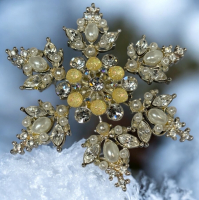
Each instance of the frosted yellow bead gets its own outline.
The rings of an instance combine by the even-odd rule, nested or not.
[[[86,66],[88,70],[94,71],[99,70],[102,66],[102,62],[96,57],[90,57],[86,63]]]
[[[80,81],[81,81],[82,77],[82,74],[79,70],[75,69],[71,69],[67,72],[66,77],[66,79],[70,82],[68,83],[74,84]]]
[[[74,92],[70,94],[69,95],[67,99],[68,104],[72,107],[77,107],[81,106],[81,105],[83,101],[83,96],[78,92]]]
[[[125,89],[121,88],[117,88],[113,90],[112,96],[113,100],[117,103],[121,103],[125,102],[128,98],[128,95]]]
[[[91,102],[91,106],[90,107],[91,111],[93,114],[98,116],[104,114],[106,112],[107,106],[105,102],[101,100],[95,100]]]
[[[109,77],[113,80],[117,81],[121,80],[124,76],[124,71],[122,67],[118,66],[114,66],[110,68],[108,72]]]

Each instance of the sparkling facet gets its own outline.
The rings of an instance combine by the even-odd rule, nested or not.
[[[56,86],[56,93],[60,98],[64,98],[68,97],[69,93],[70,95],[71,89],[70,84],[66,81],[64,81],[60,83]]]
[[[87,148],[84,154],[83,160],[85,164],[86,163],[87,164],[93,162],[96,157],[97,157],[100,152],[101,149],[99,144],[96,144],[92,145],[93,146]]]
[[[102,63],[106,66],[116,66],[118,62],[117,58],[113,55],[111,54],[107,54],[103,56],[102,59]]]
[[[118,138],[119,142],[123,145],[121,146],[128,148],[132,148],[139,147],[139,141],[136,137],[126,133],[127,134],[122,134],[118,136]]]
[[[63,142],[65,138],[65,136],[63,128],[58,124],[53,128],[51,136],[51,140],[53,143],[54,144],[57,146],[60,146]]]
[[[138,136],[140,139],[141,140],[146,143],[150,140],[151,134],[151,129],[147,123],[143,121],[142,120],[138,126]]]
[[[97,91],[99,91],[103,89],[104,85],[104,83],[102,82],[100,78],[96,77],[97,78],[94,78],[90,80],[89,81],[89,86],[92,90]]]
[[[77,122],[78,120],[78,123],[84,123],[89,121],[91,117],[91,112],[88,108],[82,107],[78,108],[75,110],[75,118]]]
[[[25,109],[26,113],[31,116],[34,117],[38,118],[37,117],[45,116],[47,114],[45,110],[41,107],[37,106],[31,106],[26,108]]]
[[[80,57],[75,57],[73,58],[72,58],[70,62],[70,66],[73,68],[80,69],[84,68],[86,62],[85,62],[84,58]]]
[[[110,120],[117,121],[121,120],[124,114],[124,111],[122,107],[118,104],[111,104],[107,110],[107,116]]]
[[[66,29],[66,34],[69,39],[69,40],[74,41],[78,40],[82,40],[82,37],[80,33],[79,32],[79,31],[72,29]]]
[[[38,87],[41,82],[41,76],[37,74],[36,74],[32,76],[31,76],[28,78],[26,80],[23,85],[23,86],[32,88],[37,87]]]
[[[122,87],[126,89],[128,91],[133,91],[137,89],[138,85],[137,79],[133,77],[129,76],[125,76],[122,81]]]
[[[161,95],[157,97],[156,97],[153,102],[152,105],[155,106],[160,107],[164,107],[168,106],[171,102],[172,100],[172,96],[170,95]]]
[[[57,51],[55,45],[53,43],[49,42],[47,42],[46,46],[45,44],[44,52],[45,54],[54,53]]]
[[[144,39],[139,40],[136,44],[136,51],[138,55],[141,55],[146,52],[148,45],[147,41],[143,38]]]

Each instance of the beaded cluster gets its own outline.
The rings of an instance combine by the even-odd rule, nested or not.
[[[178,117],[174,118],[177,109],[169,105],[176,95],[158,95],[158,90],[152,90],[144,94],[144,100],[133,98],[133,92],[137,89],[138,85],[137,79],[132,76],[126,76],[125,71],[139,75],[141,79],[145,81],[149,84],[153,82],[170,82],[171,78],[166,77],[166,73],[171,65],[176,63],[183,57],[186,50],[177,46],[172,53],[172,46],[159,48],[156,42],[152,42],[149,46],[144,35],[135,45],[131,43],[127,48],[128,59],[125,67],[119,66],[118,60],[113,54],[106,54],[100,59],[97,57],[99,53],[108,51],[113,48],[121,30],[114,32],[109,32],[107,21],[103,19],[99,9],[93,4],[88,7],[82,18],[77,20],[78,30],[62,27],[68,38],[68,44],[70,48],[81,51],[84,57],[73,57],[70,62],[70,69],[66,72],[62,64],[64,56],[62,49],[58,50],[48,37],[43,51],[33,47],[26,50],[22,47],[20,53],[16,47],[11,50],[6,50],[9,60],[20,69],[22,69],[24,74],[28,77],[19,89],[34,89],[42,91],[52,84],[55,84],[55,91],[59,98],[65,101],[69,105],[59,105],[55,108],[48,102],[43,102],[39,99],[39,106],[32,106],[20,109],[27,115],[21,123],[27,129],[22,129],[22,133],[17,135],[21,142],[13,142],[12,154],[24,154],[24,149],[30,151],[40,145],[52,142],[56,147],[58,152],[60,152],[65,141],[66,137],[70,135],[70,127],[68,117],[71,108],[75,108],[75,118],[78,123],[84,123],[89,121],[92,115],[99,116],[99,123],[96,127],[95,131],[97,135],[91,135],[82,146],[86,148],[83,158],[83,162],[82,166],[93,163],[108,174],[111,181],[115,176],[119,180],[114,186],[121,187],[123,191],[126,191],[126,185],[131,181],[123,177],[131,173],[128,171],[130,154],[129,149],[149,146],[149,141],[152,135],[161,136],[165,135],[175,140],[180,136],[180,141],[191,140],[194,138],[190,134],[190,129],[181,130],[185,125]],[[114,127],[109,123],[102,121],[101,115],[106,115],[109,120],[116,121],[120,121],[124,115],[122,104],[128,105],[133,115],[130,127],[125,127],[118,125]]]

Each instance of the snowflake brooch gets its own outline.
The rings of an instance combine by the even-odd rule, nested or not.
[[[68,46],[75,50],[81,51],[84,57],[75,57],[71,59],[70,64],[71,69],[66,72],[62,64],[64,55],[62,49],[58,50],[48,37],[43,51],[33,48],[25,50],[22,46],[20,54],[15,46],[12,50],[6,50],[9,60],[20,69],[23,69],[23,73],[28,77],[19,89],[34,89],[42,91],[48,87],[53,83],[55,86],[55,91],[59,98],[65,101],[64,105],[59,105],[55,108],[48,102],[43,102],[39,99],[39,106],[32,106],[20,109],[27,115],[23,120],[22,125],[27,129],[22,129],[22,133],[17,135],[21,142],[13,142],[12,154],[24,154],[24,149],[30,151],[34,148],[40,145],[52,143],[56,146],[58,152],[60,152],[67,136],[71,135],[68,117],[71,108],[75,108],[75,118],[78,123],[84,123],[89,121],[92,114],[99,117],[99,123],[96,127],[95,131],[98,135],[91,135],[82,146],[86,148],[83,158],[83,168],[88,164],[93,163],[108,174],[110,180],[117,176],[118,182],[114,185],[121,188],[126,192],[126,186],[131,180],[125,179],[123,175],[129,175],[129,160],[130,154],[129,149],[133,148],[148,147],[150,139],[152,135],[161,136],[165,135],[175,140],[180,136],[180,141],[191,140],[194,138],[190,134],[190,129],[180,130],[186,124],[181,122],[179,118],[173,118],[176,112],[176,108],[172,106],[168,107],[171,102],[177,95],[158,95],[158,90],[152,90],[144,94],[144,98],[143,102],[139,99],[133,99],[133,92],[137,89],[138,85],[137,79],[132,76],[125,76],[125,70],[138,75],[149,84],[153,82],[164,82],[169,83],[172,78],[167,78],[166,73],[170,66],[178,61],[183,57],[186,50],[177,46],[172,53],[172,46],[159,48],[153,41],[149,46],[144,35],[135,45],[130,44],[127,49],[127,53],[130,58],[124,67],[118,66],[118,60],[113,54],[105,54],[101,59],[97,58],[98,54],[112,49],[113,48],[121,30],[114,32],[108,32],[107,20],[103,19],[99,9],[93,4],[85,10],[84,17],[77,20],[78,30],[63,27],[68,39]],[[117,125],[114,127],[109,123],[102,121],[101,115],[106,114],[108,119],[115,121],[120,121],[124,114],[122,104],[128,105],[133,114],[132,121],[130,127],[124,127]]]

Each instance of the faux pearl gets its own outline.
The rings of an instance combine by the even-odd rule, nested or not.
[[[70,82],[68,83],[74,84],[80,82],[82,78],[82,74],[79,70],[75,69],[72,69],[68,70],[68,71],[66,75],[66,79]]]
[[[144,75],[148,75],[150,73],[150,69],[147,67],[143,67],[141,70],[142,74]]]
[[[99,23],[100,27],[102,27],[103,28],[107,26],[107,21],[105,19],[101,19]]]
[[[86,23],[85,22],[83,18],[79,18],[78,20],[77,18],[77,24],[78,26],[82,26]]]
[[[30,48],[29,51],[31,56],[36,56],[38,53],[38,49],[33,47],[34,48]]]
[[[126,67],[128,70],[128,71],[132,72],[136,71],[137,67],[137,62],[134,60],[128,60],[127,64],[126,62]]]
[[[39,137],[42,142],[44,142],[48,141],[49,137],[49,135],[45,133],[41,133]]]
[[[99,46],[102,48],[106,48],[108,43],[107,42],[106,40],[100,40],[99,42]]]
[[[60,62],[61,58],[61,56],[57,54],[54,54],[51,59],[55,62]]]
[[[78,92],[74,92],[70,94],[69,95],[67,99],[68,104],[72,107],[80,107],[82,105],[83,101],[83,96]]]
[[[117,88],[113,90],[112,95],[113,100],[117,103],[122,103],[126,101],[127,101],[128,97],[128,95],[125,89],[121,88]]]
[[[45,71],[48,67],[47,63],[42,57],[38,56],[33,56],[29,58],[29,63],[36,72],[41,72]]]
[[[154,131],[159,134],[160,133],[163,131],[163,125],[159,124],[156,124],[154,127]]]
[[[46,84],[49,84],[51,81],[51,76],[49,74],[45,74],[42,78],[42,82]]]
[[[58,107],[57,105],[56,111],[58,114],[59,115],[64,116],[62,115],[67,115],[69,112],[68,106],[67,108],[65,105],[59,105]]]
[[[129,158],[130,154],[128,150],[129,149],[122,149],[119,154],[121,158],[125,159],[128,158]]]
[[[43,104],[43,108],[46,110],[50,110],[52,107],[51,103],[49,102],[44,102]]]
[[[45,133],[49,131],[52,125],[51,120],[47,117],[41,117],[37,119],[33,124],[31,128],[32,132],[37,133]]]
[[[96,52],[95,48],[91,46],[90,46],[86,48],[85,53],[88,57],[93,56],[95,56]]]
[[[62,68],[55,68],[54,71],[54,78],[57,80],[62,80],[65,76],[65,70]]]
[[[90,108],[92,113],[95,115],[99,116],[100,115],[104,114],[106,111],[107,107],[106,103],[102,100],[97,99],[97,100],[92,101],[91,104]]]
[[[29,127],[31,124],[31,118],[27,116],[27,117],[24,118],[22,122],[22,125],[25,127]]]
[[[131,57],[135,56],[135,50],[133,49],[129,50],[128,49],[127,54],[130,58]]]
[[[59,124],[62,126],[66,126],[68,123],[68,119],[66,117],[63,117],[59,118]]]
[[[99,30],[96,24],[94,23],[90,23],[86,26],[85,31],[85,35],[87,40],[91,42],[93,42],[98,38]]]
[[[136,99],[136,100],[131,101],[130,104],[131,109],[135,111],[139,111],[142,107],[142,105],[141,101]]]
[[[108,72],[109,77],[113,80],[117,81],[121,80],[124,76],[124,71],[122,67],[118,66],[114,66],[110,68]]]
[[[102,62],[96,57],[90,57],[86,63],[86,67],[88,70],[95,71],[99,70],[102,66]]]
[[[105,122],[102,122],[98,124],[96,128],[96,130],[99,134],[103,135],[107,135],[109,133],[110,129],[110,125],[109,124]]]
[[[105,161],[101,161],[99,164],[99,168],[102,170],[106,170],[108,167],[108,163]]]
[[[156,124],[160,124],[165,125],[167,123],[168,119],[167,115],[161,110],[156,108],[153,108],[149,110],[148,114],[148,118],[151,123]]]
[[[139,123],[140,122],[142,121],[142,117],[143,118],[141,113],[136,113],[133,117],[134,121]]]
[[[77,40],[75,43],[75,47],[78,49],[82,49],[84,47],[84,43],[80,40]]]
[[[98,137],[96,135],[92,135],[91,137],[90,135],[90,143],[93,145],[97,143],[98,141]]]
[[[105,143],[103,149],[104,156],[109,162],[114,163],[118,161],[119,157],[119,149],[117,145],[113,142],[110,140],[106,142]]]
[[[143,59],[146,65],[152,66],[156,66],[161,60],[163,57],[163,53],[161,51],[157,50],[152,50],[154,51],[149,51],[151,52],[146,53]]]
[[[32,66],[27,64],[28,65],[24,65],[23,67],[23,71],[27,74],[32,73]]]
[[[118,125],[114,127],[114,130],[115,134],[119,135],[122,134],[123,131],[122,126]]]
[[[153,96],[150,92],[146,92],[144,95],[144,99],[150,101],[153,97]]]
[[[174,115],[176,114],[177,110],[175,107],[171,106],[172,107],[168,107],[167,110],[168,113],[173,116]]]
[[[154,42],[150,44],[150,49],[152,50],[156,50],[158,48],[158,44]]]

